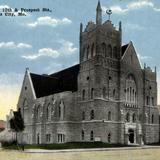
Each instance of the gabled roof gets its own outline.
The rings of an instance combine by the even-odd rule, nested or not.
[[[121,51],[122,55],[120,56],[123,56],[126,50],[129,45],[130,44],[125,44],[127,45],[123,45],[121,48]]]
[[[78,86],[78,79],[79,68],[79,64],[74,66],[73,66],[69,68],[63,70],[50,75],[40,75],[32,73],[30,73],[31,78],[35,92],[37,98],[43,97],[46,96],[53,94],[58,93],[65,91],[76,91]]]
[[[79,68],[79,64],[76,65],[71,67],[70,67],[55,73],[48,75],[39,75],[34,73],[30,73],[30,75],[32,82],[35,93],[37,98],[43,97],[46,96],[53,94],[58,93],[65,91],[77,91],[78,85],[78,78]],[[124,54],[128,46],[128,44],[125,45],[121,47],[122,51],[122,55]]]

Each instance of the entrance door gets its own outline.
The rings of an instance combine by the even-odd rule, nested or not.
[[[134,130],[133,129],[129,129],[128,134],[129,132],[129,141],[130,143],[134,143]]]

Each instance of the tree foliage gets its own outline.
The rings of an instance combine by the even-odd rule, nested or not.
[[[18,111],[14,112],[14,114],[13,118],[10,119],[10,125],[11,129],[15,131],[16,132],[22,132],[24,130],[25,126],[24,125],[24,121],[22,117],[20,108],[19,107]]]

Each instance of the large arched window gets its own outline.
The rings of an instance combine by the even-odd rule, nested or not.
[[[111,111],[109,111],[108,114],[108,120],[111,121]]]
[[[94,139],[94,134],[92,130],[90,133],[90,141],[93,141]]]
[[[113,58],[117,59],[115,58],[119,57],[117,55],[117,47],[114,47],[113,50]]]
[[[126,102],[134,104],[137,104],[137,89],[135,79],[132,74],[131,74],[127,76],[126,81],[126,93],[125,91],[126,97]]]
[[[91,110],[90,115],[90,119],[93,120],[95,116],[94,114],[94,110]]]
[[[91,57],[95,56],[94,55],[94,44],[92,44],[91,51]]]
[[[111,45],[108,45],[108,49],[107,47],[108,51],[108,54],[111,59],[112,57],[112,49]]]
[[[65,106],[63,101],[61,99],[58,109],[59,107],[59,117],[62,121],[64,119],[65,115]]]
[[[51,107],[49,103],[46,109],[46,118],[48,121],[51,120]]]
[[[107,51],[106,53],[107,48],[106,50],[106,44],[104,43],[102,43],[102,55],[106,57],[107,57]]]

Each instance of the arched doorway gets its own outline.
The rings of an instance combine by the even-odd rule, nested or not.
[[[129,141],[130,143],[134,143],[134,130],[133,129],[129,129],[128,131],[129,135]]]

